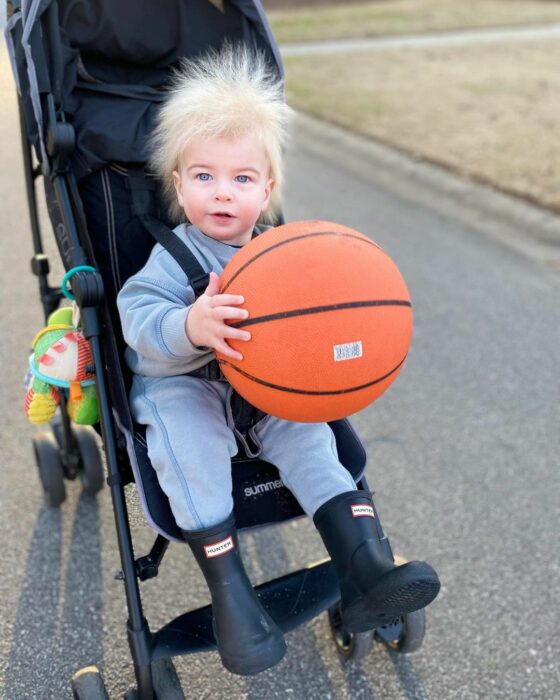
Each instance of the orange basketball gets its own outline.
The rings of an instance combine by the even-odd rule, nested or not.
[[[412,336],[412,310],[408,289],[396,265],[378,245],[356,230],[327,221],[298,221],[274,228],[253,239],[235,254],[224,270],[221,279],[221,292],[244,295],[249,317],[231,325],[249,330],[252,336],[250,341],[229,341],[245,358],[240,362],[216,353],[223,372],[234,389],[256,407],[274,416],[300,422],[328,421],[347,416],[365,407],[379,397],[395,379],[404,363]]]

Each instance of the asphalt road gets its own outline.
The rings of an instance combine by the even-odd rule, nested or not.
[[[460,700],[491,698],[551,700],[560,696],[559,545],[560,494],[558,470],[559,439],[560,311],[558,248],[548,240],[523,239],[523,227],[532,215],[554,229],[558,221],[535,210],[513,222],[506,215],[519,205],[488,206],[489,195],[401,159],[401,170],[358,141],[348,144],[334,133],[321,136],[308,125],[301,126],[288,163],[287,218],[323,218],[346,223],[374,237],[396,261],[409,285],[415,309],[415,334],[408,362],[391,391],[353,421],[369,452],[368,477],[386,530],[396,551],[408,558],[425,558],[440,572],[443,592],[427,612],[428,630],[423,648],[415,656],[401,656],[378,645],[366,660],[347,664],[337,656],[325,615],[287,635],[288,652],[280,666],[247,680],[223,671],[215,653],[177,659],[176,666],[188,697],[215,699]],[[71,697],[68,681],[75,669],[94,663],[102,669],[112,699],[119,697],[134,682],[125,633],[126,614],[122,584],[112,578],[119,566],[110,497],[106,488],[95,502],[81,497],[78,483],[68,485],[68,499],[58,511],[43,506],[31,449],[32,428],[22,414],[22,382],[30,340],[43,323],[35,282],[28,269],[31,247],[19,149],[15,104],[4,51],[2,55],[0,120],[2,213],[0,245],[2,273],[0,357],[5,370],[0,422],[2,453],[0,516],[4,544],[0,582],[0,686],[5,700],[62,699]],[[258,582],[324,556],[319,540],[309,521],[302,520],[242,538],[251,575]],[[153,630],[184,610],[206,602],[205,586],[183,547],[172,545],[157,579],[142,585],[145,611]],[[153,537],[135,508],[131,508],[136,553],[145,551]]]
[[[516,41],[540,40],[560,37],[560,24],[547,23],[539,26],[463,29],[398,36],[388,36],[361,38],[356,38],[299,43],[295,42],[285,44],[280,47],[283,56],[289,56],[321,54],[346,53],[353,51],[398,49],[416,47],[462,46],[468,44],[482,44],[499,42]]]

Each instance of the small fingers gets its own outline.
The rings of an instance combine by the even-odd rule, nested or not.
[[[245,300],[243,296],[239,295],[223,294],[218,294],[211,297],[210,305],[214,308],[221,306],[234,306],[238,305],[243,304]]]
[[[242,354],[232,348],[224,341],[217,341],[215,347],[215,349],[223,355],[239,361],[243,360]]]
[[[214,309],[214,316],[221,320],[243,320],[247,318],[249,314],[247,310],[229,306],[223,306]]]
[[[227,325],[223,335],[224,338],[233,339],[244,341],[249,341],[251,338],[251,333],[247,331],[242,330],[233,328]]]
[[[220,281],[218,275],[213,272],[209,272],[209,283],[204,293],[210,297],[213,297],[219,293]]]

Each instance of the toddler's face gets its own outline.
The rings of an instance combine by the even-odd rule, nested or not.
[[[233,245],[244,245],[250,238],[256,222],[268,205],[274,182],[270,177],[270,169],[266,152],[254,136],[249,135],[236,139],[212,138],[190,144],[186,149],[178,172],[172,173],[179,203],[184,210],[189,221],[211,238]]]

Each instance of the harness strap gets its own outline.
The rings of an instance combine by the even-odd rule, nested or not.
[[[217,360],[213,359],[205,365],[187,373],[190,376],[206,379],[212,381],[219,381],[225,379]]]
[[[209,273],[205,272],[204,270],[188,247],[166,226],[161,221],[151,216],[143,215],[138,217],[140,221],[157,242],[159,242],[170,254],[181,267],[187,276],[192,287],[196,298],[202,295],[207,287],[209,282]]]

